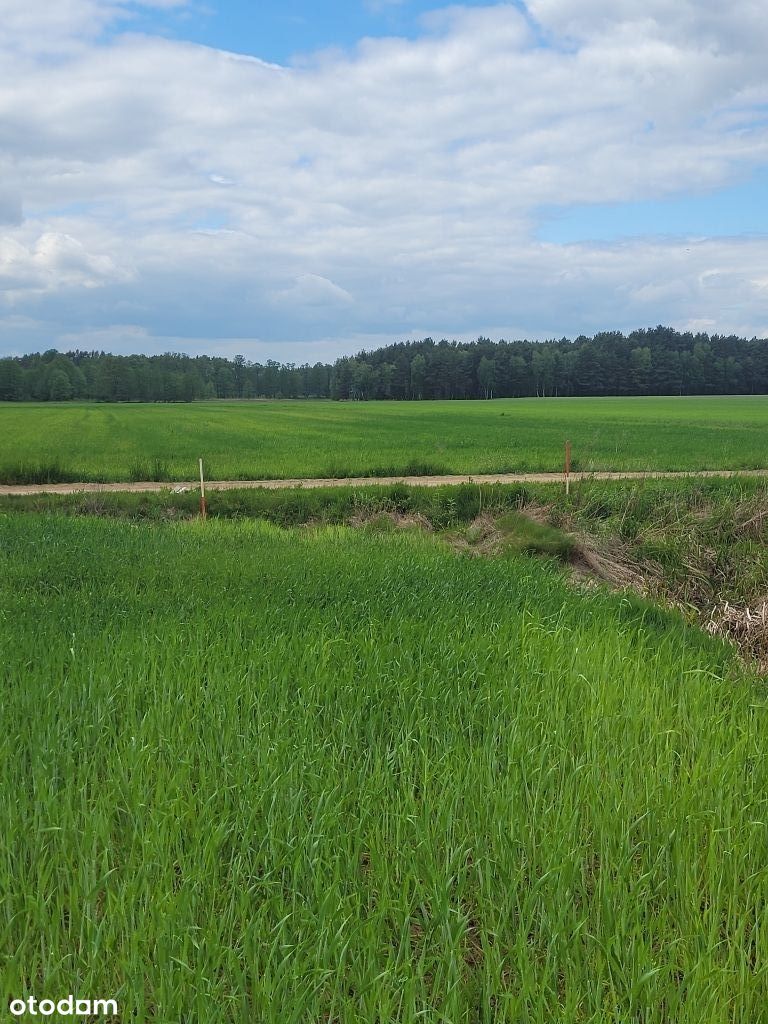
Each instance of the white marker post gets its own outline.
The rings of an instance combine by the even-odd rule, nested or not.
[[[203,467],[203,461],[201,457],[199,460],[200,486],[201,495],[200,498],[200,515],[202,520],[205,521],[207,517],[207,511],[205,495],[205,491]]]
[[[570,440],[566,440],[565,445],[565,465],[564,469],[565,487],[566,496],[569,496],[570,484],[571,460],[571,444]]]

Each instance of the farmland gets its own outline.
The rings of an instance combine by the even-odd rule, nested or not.
[[[194,477],[198,456],[204,456],[210,479],[249,479],[375,475],[518,472],[561,469],[564,438],[573,442],[573,465],[576,470],[678,470],[759,468],[765,466],[768,399],[764,397],[693,398],[509,399],[487,402],[209,402],[186,405],[0,404],[0,482],[13,483],[77,480],[183,480]]]
[[[211,492],[209,521],[198,521],[196,492],[0,496],[0,639],[4,700],[0,797],[3,995],[79,993],[117,999],[122,1019],[211,1024],[438,1021],[447,1024],[762,1022],[768,1002],[768,708],[764,678],[768,632],[741,627],[764,598],[768,576],[768,486],[763,478],[577,483],[568,497],[555,485],[380,486]],[[204,403],[188,406],[0,406],[0,456],[8,477],[190,478],[199,452],[215,478],[437,470],[558,469],[563,439],[573,439],[576,468],[678,469],[760,467],[768,404],[763,398],[413,403]],[[661,604],[595,581],[653,594]],[[697,622],[735,640],[739,648],[696,627]]]
[[[521,556],[461,558],[434,537],[406,531],[383,535],[344,527],[284,529],[260,521],[139,524],[111,519],[8,512],[1,516],[4,708],[1,875],[5,994],[78,992],[116,997],[124,1019],[209,1022],[372,1021],[646,1022],[761,1021],[768,1001],[768,715],[764,686],[739,666],[732,648],[635,597],[572,590],[553,565]]]

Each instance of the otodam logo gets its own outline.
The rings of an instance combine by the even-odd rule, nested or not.
[[[118,1017],[118,1005],[115,999],[79,999],[70,994],[58,1000],[46,999],[38,1000],[35,996],[30,996],[24,999],[12,999],[9,1006],[11,1014],[17,1018],[27,1015],[49,1017],[55,1014],[59,1016],[79,1017],[109,1016]]]

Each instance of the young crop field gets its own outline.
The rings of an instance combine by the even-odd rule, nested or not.
[[[85,993],[118,1000],[121,1020],[211,1024],[358,1022],[689,1024],[764,1021],[768,1004],[768,704],[764,684],[741,668],[732,648],[637,598],[569,587],[555,565],[522,556],[462,558],[433,536],[407,531],[380,534],[338,526],[284,529],[260,521],[148,523],[48,514],[0,513],[3,704],[0,875],[4,996]],[[147,409],[65,410],[84,417],[146,415]],[[203,408],[157,410],[158,416],[207,415]],[[215,414],[263,415],[252,406]]]
[[[186,480],[195,477],[198,457],[204,457],[210,479],[249,479],[375,475],[557,471],[562,468],[564,440],[572,440],[574,470],[681,470],[765,468],[768,397],[691,398],[509,399],[485,402],[209,402],[186,405],[0,404],[0,483],[51,482],[71,480]]]

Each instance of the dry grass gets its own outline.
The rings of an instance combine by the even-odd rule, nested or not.
[[[660,589],[661,577],[661,568],[651,562],[640,563],[632,557],[628,546],[617,539],[609,540],[602,540],[582,534],[575,542],[571,565],[576,578],[594,580],[606,584],[616,590],[631,589],[644,595],[657,595]]]
[[[448,542],[455,550],[475,556],[493,556],[501,553],[505,544],[505,535],[498,527],[496,517],[490,513],[480,513],[469,525],[464,531],[448,535]]]
[[[741,535],[747,536],[757,540],[762,540],[765,536],[766,521],[768,520],[768,501],[763,494],[745,499],[736,506],[734,518],[736,532]]]
[[[756,661],[763,672],[768,671],[768,600],[764,600],[753,606],[738,606],[725,602],[712,608],[704,627],[710,634],[724,637],[736,644],[740,651]]]
[[[553,520],[553,506],[530,501],[525,504],[524,508],[520,510],[525,517],[540,525],[544,525],[549,526],[554,525]]]
[[[393,510],[380,510],[378,511],[361,511],[354,514],[348,519],[348,525],[355,527],[378,527],[385,526],[400,529],[420,529],[426,532],[433,532],[432,522],[425,516],[419,512],[404,513]]]

